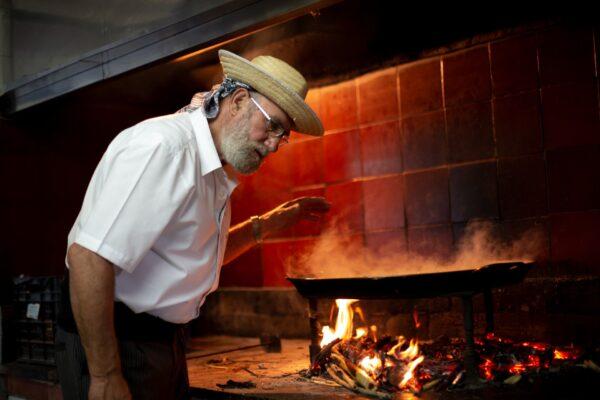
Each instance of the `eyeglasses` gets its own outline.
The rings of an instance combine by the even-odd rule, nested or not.
[[[279,139],[279,145],[288,144],[290,132],[283,127],[280,123],[270,117],[260,104],[251,96],[250,97],[251,100],[261,112],[264,116],[267,122],[267,132],[269,137]]]

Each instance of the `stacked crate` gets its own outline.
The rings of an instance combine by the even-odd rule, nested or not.
[[[55,350],[54,337],[56,320],[60,305],[60,281],[58,277],[20,277],[15,279],[14,294],[15,317],[17,348],[17,361],[33,364],[55,365]]]

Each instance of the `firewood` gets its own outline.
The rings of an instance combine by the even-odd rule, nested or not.
[[[316,369],[317,366],[322,366],[327,360],[330,355],[332,350],[335,346],[341,342],[341,339],[335,339],[335,340],[323,347],[320,351],[315,357],[315,361],[311,367],[311,369]]]
[[[353,382],[352,382],[350,377],[346,376],[344,372],[340,368],[333,365],[327,366],[327,370],[332,379],[342,386],[353,391],[361,394],[386,400],[394,399],[394,394],[389,393],[385,393],[373,390],[362,388],[358,386]],[[350,381],[346,380],[350,378]]]
[[[517,383],[521,380],[522,376],[523,375],[515,374],[517,375],[513,375],[504,380],[504,383],[507,384],[513,385]]]
[[[356,371],[355,378],[358,384],[364,388],[369,389],[373,389],[377,387],[377,383],[368,375],[368,373],[360,368],[357,368]]]
[[[439,378],[437,379],[435,379],[427,383],[422,387],[422,391],[427,391],[433,388],[440,383],[441,379]]]

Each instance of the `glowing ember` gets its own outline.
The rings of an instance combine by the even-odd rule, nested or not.
[[[492,380],[493,378],[492,370],[494,369],[495,365],[492,360],[485,358],[483,358],[483,362],[481,363],[479,367],[481,370],[485,379],[488,380]]]
[[[355,313],[367,325],[361,310],[354,305],[358,300],[338,299],[336,303],[338,310],[335,327],[323,326],[322,350],[315,359],[307,376],[325,375],[340,385],[356,392],[382,398],[393,398],[393,392],[408,391],[415,393],[434,389],[441,390],[463,385],[467,380],[464,360],[465,344],[464,339],[442,338],[437,341],[420,343],[415,339],[408,339],[403,336],[393,337],[379,334],[375,325],[354,329],[353,320]],[[540,342],[518,342],[489,333],[482,337],[475,338],[475,351],[479,360],[478,371],[482,379],[513,385],[521,381],[522,376],[538,374],[542,371],[551,371],[551,366],[586,365],[586,360],[581,358],[583,350],[574,346],[566,347],[556,347]],[[413,314],[416,325],[418,321],[416,310]]]
[[[418,329],[421,327],[421,323],[418,316],[418,312],[416,308],[414,308],[413,311],[413,320],[416,328]]]
[[[580,355],[581,351],[577,348],[573,347],[569,347],[567,348],[555,348],[553,354],[554,359],[559,360],[573,360],[577,359]]]
[[[549,346],[548,345],[544,343],[534,342],[524,342],[520,344],[526,347],[530,347],[533,349],[540,351],[545,351],[547,350]]]

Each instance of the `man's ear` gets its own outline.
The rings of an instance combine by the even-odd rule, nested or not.
[[[230,98],[229,105],[229,113],[233,116],[237,115],[242,109],[246,101],[248,100],[249,94],[248,90],[243,88],[238,88],[228,97]]]

